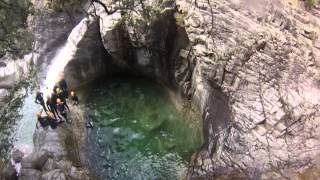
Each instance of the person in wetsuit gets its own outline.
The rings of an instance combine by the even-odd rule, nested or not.
[[[60,98],[57,98],[56,102],[57,104],[57,109],[60,115],[64,117],[66,121],[68,121],[67,112],[65,104],[62,102]]]
[[[45,105],[43,94],[42,92],[38,91],[36,94],[35,102],[36,104],[40,104],[43,108],[46,113],[47,111],[47,107]]]
[[[59,90],[59,87],[56,83],[53,88],[53,92],[56,93],[57,93],[57,87]]]
[[[59,124],[63,122],[64,121],[59,121],[58,123],[58,121],[55,117],[54,119],[54,114],[50,112],[49,111],[47,118],[48,121],[50,126],[51,126],[52,129],[55,129]]]
[[[68,110],[69,112],[70,110],[70,109],[68,105],[67,104],[65,95],[63,91],[63,90],[58,88],[56,91],[57,91],[57,98],[59,98],[64,104],[64,105]]]
[[[46,116],[41,116],[42,112],[42,109],[41,111],[37,113],[37,119],[40,124],[43,128],[47,127],[49,125],[49,121],[48,121]]]
[[[62,76],[59,82],[57,83],[60,88],[62,89],[63,93],[62,94],[66,100],[68,97],[68,87],[66,82],[63,76]]]
[[[58,82],[59,87],[64,91],[67,91],[68,89],[67,83],[66,82],[64,78],[60,78],[62,79]]]
[[[54,102],[56,101],[52,101],[52,98],[48,95],[46,100],[46,104],[49,111],[53,113],[54,117],[57,118],[57,116],[61,119],[59,116],[59,114],[58,114],[56,106]]]
[[[71,94],[71,100],[73,101],[73,105],[78,105],[79,103],[79,99],[77,95],[76,95],[74,91],[71,91],[70,96]]]
[[[37,118],[41,126],[44,128],[48,126],[49,126],[53,129],[55,129],[58,125],[59,124],[61,123],[59,122],[54,118],[54,114],[51,112],[47,112],[48,115],[46,116],[41,116],[42,112],[42,110],[38,113],[37,114]]]

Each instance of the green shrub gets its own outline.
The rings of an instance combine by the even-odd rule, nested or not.
[[[83,0],[48,0],[47,3],[48,8],[52,9],[56,11],[73,12],[82,8],[82,6],[85,1]]]
[[[32,3],[28,0],[0,0],[0,58],[7,53],[20,57],[30,51],[32,47],[32,35],[28,30],[27,23],[27,19],[29,15],[32,11]]]
[[[307,8],[311,8],[315,6],[318,2],[318,0],[305,0],[305,1]]]

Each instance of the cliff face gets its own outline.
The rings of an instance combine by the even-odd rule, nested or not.
[[[166,81],[172,86],[178,88],[182,95],[201,111],[203,116],[205,143],[202,150],[194,155],[189,174],[189,178],[204,177],[217,177],[225,175],[255,178],[277,178],[292,177],[317,163],[316,156],[320,153],[319,144],[318,126],[320,122],[319,106],[320,102],[319,49],[318,39],[319,25],[318,10],[307,12],[295,1],[260,0],[256,1],[229,0],[225,1],[193,1],[177,0],[177,9],[180,14],[175,14],[175,20],[171,21],[172,14],[166,17],[164,13],[176,9],[168,6],[160,14],[157,21],[149,21],[150,26],[143,26],[145,31],[139,31],[139,26],[133,32],[128,24],[123,25],[116,14],[110,15],[101,15],[100,29],[105,48],[117,62],[133,69],[140,68],[146,69],[152,67],[149,73]],[[164,16],[167,23],[155,26]],[[131,32],[138,33],[138,38],[134,39]],[[134,55],[130,61],[124,55]],[[165,51],[164,56],[160,52],[156,47]],[[160,33],[153,37],[152,33]]]
[[[201,150],[193,155],[188,175],[190,179],[202,178],[209,179],[214,177],[227,178],[277,179],[290,178],[316,178],[319,171],[317,157],[320,152],[319,146],[320,104],[320,50],[319,25],[319,13],[317,9],[307,12],[295,1],[265,0],[229,0],[221,1],[205,0],[190,1],[184,0],[176,0],[152,5],[158,8],[150,18],[146,18],[140,13],[133,11],[126,15],[119,10],[107,15],[102,6],[96,4],[89,10],[97,17],[87,19],[86,26],[75,44],[76,50],[72,59],[65,69],[69,83],[79,84],[78,82],[88,81],[97,76],[104,70],[110,73],[127,71],[141,74],[162,82],[180,94],[187,104],[200,110],[204,126],[203,131],[205,142]],[[101,1],[116,10],[117,5],[109,1]],[[44,51],[43,57],[50,57],[50,51]],[[69,73],[74,70],[82,73],[76,74]],[[102,45],[108,53],[102,51]],[[132,21],[127,21],[128,15]]]
[[[190,42],[191,47],[181,51],[184,59],[196,61],[191,80],[193,99],[197,101],[203,111],[206,133],[208,135],[206,147],[196,155],[190,177],[204,176],[209,173],[215,176],[226,173],[239,172],[244,176],[252,178],[278,178],[291,177],[316,163],[316,157],[320,153],[318,127],[320,120],[319,108],[320,102],[319,50],[318,43],[319,22],[318,11],[306,12],[297,6],[286,4],[288,1],[269,1],[265,0],[253,1],[185,1],[181,0],[177,2],[183,15],[186,29]],[[210,107],[211,96],[215,96],[215,91],[224,92],[229,98],[228,102],[231,120],[225,116],[219,116],[226,111]],[[191,52],[186,56],[182,53]]]

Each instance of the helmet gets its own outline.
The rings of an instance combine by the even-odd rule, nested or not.
[[[54,114],[52,112],[48,112],[48,116],[51,118],[54,118]]]
[[[59,104],[61,103],[61,99],[59,98],[58,97],[56,101],[58,105]]]
[[[63,80],[64,79],[64,75],[65,74],[61,73],[59,75],[59,80]]]

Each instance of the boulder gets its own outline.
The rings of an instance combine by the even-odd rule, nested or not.
[[[53,170],[46,173],[42,175],[42,180],[65,180],[67,179],[65,174],[64,174],[62,170],[58,169],[54,170]]]
[[[41,175],[41,171],[33,169],[22,169],[21,174],[19,177],[19,180],[42,180]]]
[[[17,174],[15,169],[11,164],[7,164],[2,171],[2,175],[4,178],[5,180],[9,179],[7,180],[18,180]]]

